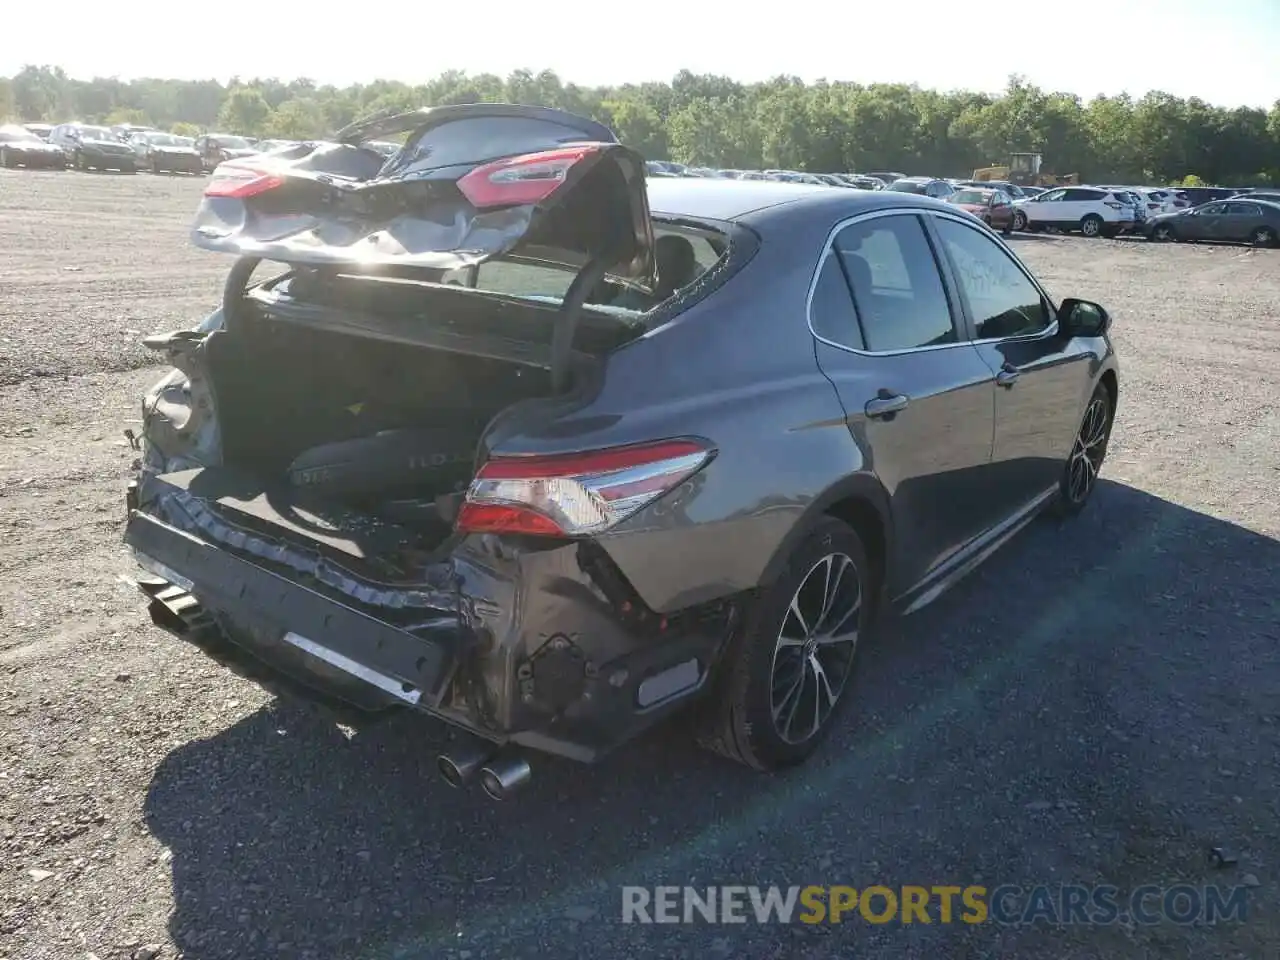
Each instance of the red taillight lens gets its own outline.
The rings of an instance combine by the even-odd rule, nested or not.
[[[1123,209],[1125,205],[1123,203],[1115,201],[1104,201],[1104,204],[1112,209],[1119,210]]]
[[[478,209],[500,206],[536,204],[546,199],[560,187],[572,167],[588,156],[597,152],[599,148],[593,145],[578,145],[505,159],[480,166],[458,180],[457,185],[466,198]]]
[[[704,467],[715,451],[703,441],[681,439],[567,455],[496,457],[485,464],[472,482],[457,520],[458,529],[465,532],[518,533],[542,536],[573,537],[601,533],[662,497]]]
[[[232,162],[223,162],[215,168],[211,179],[204,191],[205,196],[243,199],[257,195],[281,186],[284,182],[284,177],[259,168],[238,165]]]

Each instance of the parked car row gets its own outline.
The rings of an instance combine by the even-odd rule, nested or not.
[[[184,173],[199,174],[212,171],[219,163],[294,145],[294,140],[262,140],[230,134],[209,133],[193,138],[167,132],[148,126],[132,124],[107,125],[68,122],[59,124],[16,124],[0,127],[0,166],[52,169],[109,170],[131,173],[144,169],[156,173]]]
[[[914,194],[938,199],[956,206],[1006,235],[1015,231],[1078,233],[1086,237],[1143,236],[1159,241],[1196,240],[1248,242],[1260,247],[1280,244],[1280,190],[1203,187],[1166,187],[1107,184],[1044,188],[994,181],[903,175],[894,171],[863,174],[820,174],[778,170],[750,171],[689,167],[668,161],[649,161],[647,167],[649,177],[685,177],[746,180],[770,180]]]

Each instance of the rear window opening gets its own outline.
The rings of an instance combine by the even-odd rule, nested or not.
[[[602,310],[607,313],[642,314],[648,312],[698,280],[728,254],[728,239],[716,231],[655,223],[655,255],[658,265],[657,287],[652,294],[607,278],[587,297],[587,308]],[[488,293],[560,306],[577,272],[559,264],[540,263],[509,257],[485,262],[479,266],[452,271],[442,276],[440,282]]]
[[[331,270],[284,267],[283,272],[264,266],[264,271],[276,274],[264,287],[274,299],[387,314],[424,317],[430,289],[442,286],[473,291],[491,303],[517,301],[543,308],[533,313],[522,311],[524,319],[542,314],[551,322],[578,273],[573,267],[513,255],[441,273],[413,267],[367,274]],[[645,315],[690,286],[730,255],[730,240],[718,231],[655,221],[655,251],[659,274],[656,289],[651,293],[606,277],[587,298],[584,313],[643,329]],[[530,339],[542,341],[547,334],[536,334]]]

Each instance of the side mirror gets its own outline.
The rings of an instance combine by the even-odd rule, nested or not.
[[[1101,305],[1090,301],[1068,298],[1061,303],[1058,313],[1060,334],[1069,338],[1079,337],[1090,338],[1101,337],[1108,333],[1111,325],[1111,316]]]

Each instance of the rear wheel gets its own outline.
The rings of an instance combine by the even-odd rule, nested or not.
[[[792,553],[785,569],[754,605],[727,651],[714,700],[708,704],[699,738],[702,746],[759,770],[774,770],[796,765],[809,757],[830,730],[856,662],[859,642],[870,624],[872,579],[863,543],[851,526],[827,517],[812,530]]]
[[[1174,230],[1170,225],[1161,223],[1155,226],[1151,233],[1151,238],[1158,242],[1175,242],[1177,238]]]
[[[7,148],[0,147],[0,168],[10,168],[13,164],[10,153]]]
[[[1276,235],[1275,231],[1268,227],[1263,226],[1256,229],[1253,233],[1251,239],[1254,246],[1259,247],[1270,247],[1275,245],[1276,241]]]
[[[1021,210],[1016,210],[1013,215],[1012,226],[1013,230],[1021,231],[1027,229],[1028,221],[1025,212]]]
[[[76,151],[74,158],[74,163],[77,170],[83,171],[87,171],[88,167],[84,156],[82,152]]]
[[[1080,231],[1085,237],[1094,238],[1101,236],[1103,227],[1103,222],[1102,218],[1095,214],[1090,214],[1081,219],[1080,226]]]

